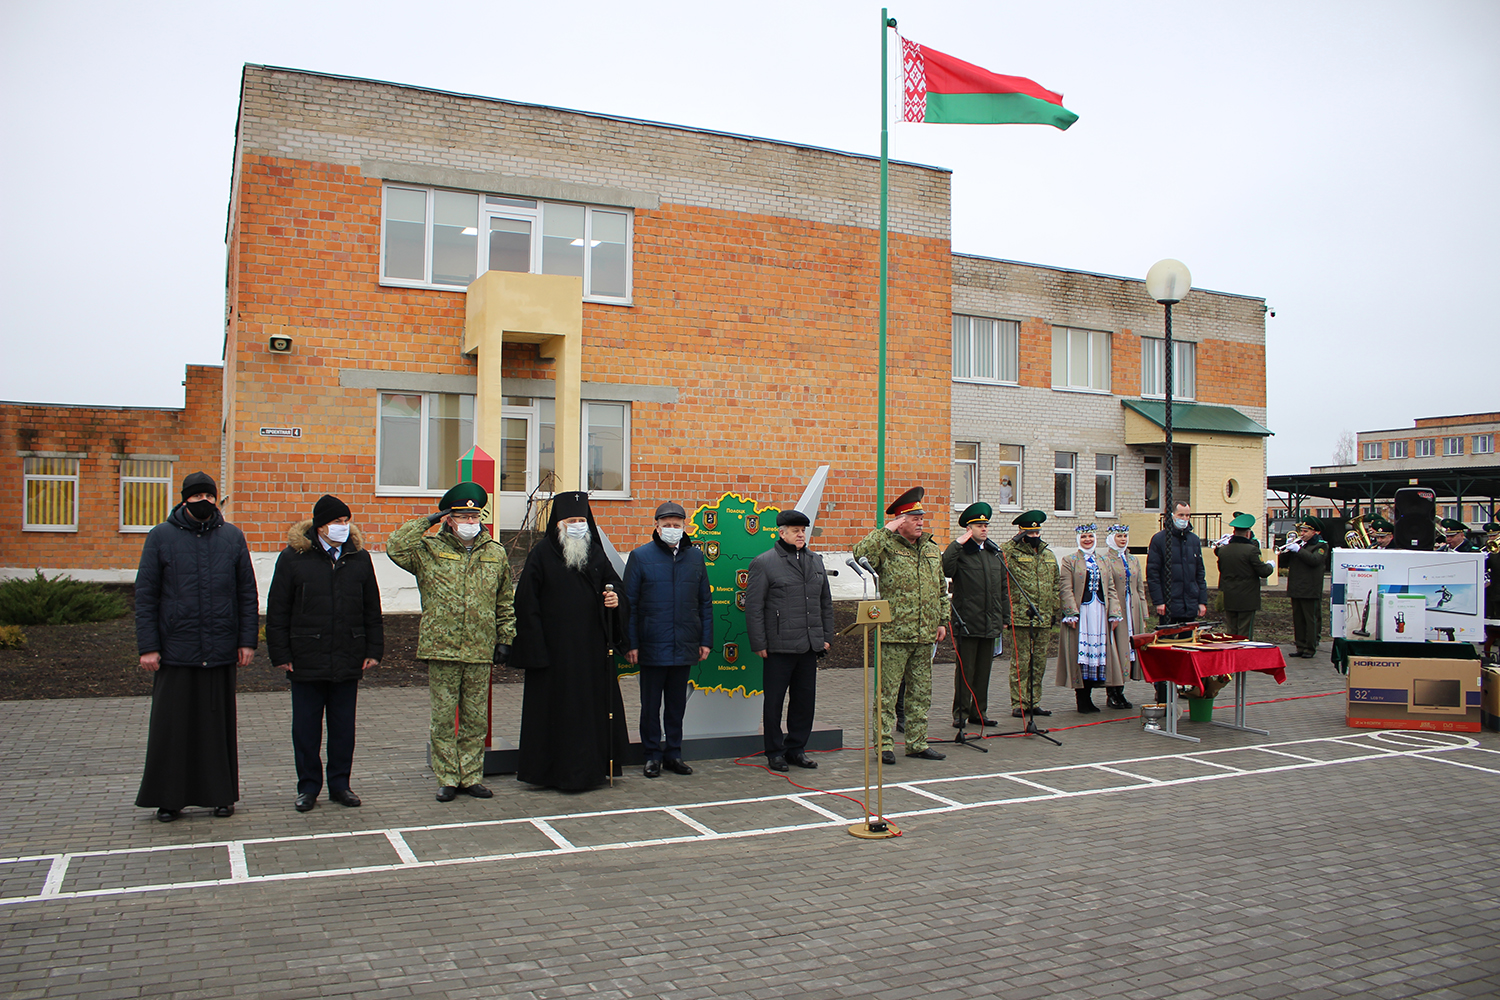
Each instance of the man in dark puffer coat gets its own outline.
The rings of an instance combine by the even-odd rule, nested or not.
[[[683,506],[669,500],[657,507],[652,539],[632,552],[623,577],[627,603],[628,662],[640,666],[641,717],[640,728],[642,747],[646,760],[643,772],[648,779],[658,777],[663,767],[681,775],[691,774],[693,769],[682,760],[683,721],[691,666],[707,658],[712,645],[712,601],[704,554],[685,534],[686,516]]]
[[[215,817],[229,817],[239,796],[235,690],[236,668],[250,665],[258,639],[257,590],[244,533],[225,520],[217,505],[217,486],[209,475],[198,471],[184,478],[182,500],[146,537],[136,579],[136,629],[141,668],[154,673],[146,759],[136,805],[157,808],[157,819],[171,823],[186,805],[212,806]]]
[[[362,802],[350,787],[358,685],[364,671],[377,666],[383,653],[383,625],[378,587],[371,560],[347,504],[329,494],[317,500],[312,517],[293,526],[275,568],[267,604],[266,637],[272,662],[289,673],[292,699],[292,734],[298,782],[295,807],[300,813],[312,809],[325,782],[320,753],[325,713],[327,720],[327,785],[330,800],[354,808]]]

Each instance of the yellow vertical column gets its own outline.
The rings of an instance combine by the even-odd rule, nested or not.
[[[478,446],[498,461],[502,458],[503,422],[502,346],[504,342],[537,344],[540,357],[555,359],[555,460],[558,492],[579,488],[582,351],[582,282],[580,277],[488,271],[468,287],[463,353],[478,355],[475,441]]]

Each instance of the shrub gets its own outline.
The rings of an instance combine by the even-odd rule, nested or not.
[[[38,570],[33,578],[11,580],[0,584],[0,625],[54,625],[107,620],[123,616],[129,610],[124,600],[98,584],[79,581],[61,574],[51,579],[47,578]]]
[[[26,645],[26,636],[21,627],[16,625],[0,625],[0,649],[23,649]]]

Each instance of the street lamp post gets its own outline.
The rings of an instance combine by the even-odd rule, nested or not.
[[[1146,291],[1151,298],[1164,306],[1165,313],[1164,368],[1164,392],[1165,402],[1164,425],[1166,452],[1163,465],[1164,481],[1161,492],[1166,516],[1169,520],[1174,514],[1173,484],[1174,480],[1173,428],[1172,421],[1173,371],[1172,306],[1185,298],[1191,288],[1191,276],[1187,266],[1174,259],[1164,259],[1152,265],[1145,279]],[[1161,592],[1170,618],[1171,557],[1169,533],[1167,556],[1163,561]]]

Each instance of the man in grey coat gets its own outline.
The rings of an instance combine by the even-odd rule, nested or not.
[[[819,766],[805,752],[814,721],[817,660],[827,653],[835,630],[829,579],[820,556],[806,549],[809,519],[801,510],[789,509],[777,515],[778,538],[771,549],[756,557],[749,567],[745,614],[750,647],[764,659],[764,698],[763,721],[765,753],[771,770],[787,772],[789,763],[808,769]],[[786,735],[782,731],[782,708],[787,696]]]

